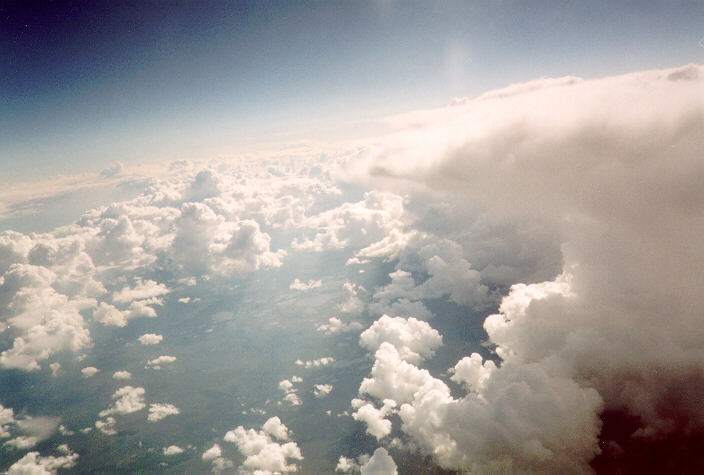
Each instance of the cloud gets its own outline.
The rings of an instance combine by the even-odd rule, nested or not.
[[[331,393],[333,389],[333,386],[329,384],[315,384],[314,387],[314,396],[317,398],[321,398],[325,397]]]
[[[87,367],[85,367],[81,369],[81,373],[83,378],[90,378],[92,377],[100,371],[99,369],[91,366]]]
[[[298,396],[297,392],[297,388],[294,387],[294,383],[302,382],[302,378],[296,376],[292,376],[291,380],[285,379],[279,383],[278,388],[285,393],[284,401],[294,406],[302,405],[302,402]]]
[[[347,202],[336,208],[322,212],[305,220],[302,226],[316,230],[314,237],[301,240],[295,239],[292,243],[293,249],[320,251],[327,249],[340,249],[349,247],[360,250],[355,254],[366,257],[394,257],[407,238],[402,230],[405,225],[403,218],[404,211],[403,197],[392,193],[372,191],[366,193],[363,201],[353,203]]]
[[[141,279],[136,279],[135,287],[126,287],[112,294],[112,301],[119,303],[129,303],[135,300],[144,300],[160,296],[168,293],[171,291],[164,285],[151,280],[142,281]]]
[[[75,466],[79,455],[69,451],[66,454],[58,456],[42,456],[36,451],[28,453],[8,468],[7,475],[38,475],[57,474],[59,469],[70,469]]]
[[[104,169],[99,173],[102,178],[110,178],[119,175],[123,171],[124,167],[123,163],[116,161],[108,167]]]
[[[123,380],[130,379],[132,375],[131,374],[130,372],[126,371],[116,371],[115,373],[114,371],[112,378],[118,380]]]
[[[354,321],[344,323],[339,317],[329,317],[328,323],[316,324],[316,330],[324,333],[328,335],[356,332],[361,330],[363,326],[360,322]]]
[[[162,335],[154,334],[142,334],[138,339],[141,344],[146,345],[155,345],[161,342],[163,338],[163,336]]]
[[[332,357],[322,357],[317,359],[304,361],[299,359],[294,363],[297,365],[302,366],[306,368],[325,366],[332,364],[336,360]]]
[[[266,421],[261,430],[245,429],[242,425],[225,434],[225,441],[235,443],[239,451],[246,457],[243,465],[244,469],[262,473],[287,472],[294,472],[299,469],[292,461],[304,459],[295,441],[289,441],[289,431],[278,417],[272,417]],[[274,439],[280,440],[285,442],[278,442]]]
[[[123,415],[139,411],[145,408],[144,397],[145,392],[144,388],[128,386],[124,386],[116,391],[111,398],[115,401],[113,406],[99,413],[100,417],[103,417],[111,415]]]
[[[386,449],[380,447],[376,449],[371,458],[359,468],[362,475],[394,475],[398,474],[396,464],[388,453]]]
[[[704,122],[704,68],[692,65],[673,70],[650,71],[586,81],[571,79],[539,81],[485,96],[432,114],[423,126],[400,132],[355,164],[367,181],[394,189],[398,186],[431,189],[458,203],[470,203],[475,212],[515,225],[531,220],[552,231],[552,246],[562,250],[562,272],[548,280],[513,285],[496,314],[486,319],[485,328],[503,363],[496,369],[472,356],[456,367],[454,379],[470,387],[471,393],[458,401],[439,391],[417,394],[399,410],[404,429],[445,467],[513,467],[517,469],[558,471],[569,465],[587,470],[586,463],[598,452],[599,416],[602,409],[624,410],[642,420],[641,437],[662,437],[674,432],[684,433],[704,427],[704,415],[695,395],[703,386],[704,353],[690,336],[698,332],[704,278],[693,263],[704,262],[704,247],[698,237],[704,230],[702,214],[704,165],[701,158]],[[445,278],[449,269],[441,264],[435,276]],[[375,365],[393,353],[386,350]],[[560,408],[549,414],[546,407]]]
[[[173,363],[177,358],[173,356],[163,355],[148,361],[145,367],[155,369],[160,370],[162,365],[167,364]]]
[[[306,291],[320,287],[322,284],[322,280],[310,280],[306,283],[300,281],[297,277],[289,287],[294,290]]]
[[[365,422],[367,426],[366,432],[379,439],[380,439],[390,434],[392,429],[392,422],[385,418],[395,411],[392,410],[396,407],[396,402],[391,399],[385,399],[381,408],[377,409],[370,403],[361,405],[352,415],[355,420]]]
[[[184,450],[180,447],[176,445],[173,445],[163,448],[163,455],[167,456],[171,456],[178,455],[184,452]]]
[[[118,434],[115,429],[116,421],[115,417],[109,416],[103,421],[98,419],[95,423],[95,427],[104,434],[109,436]]]
[[[149,409],[149,413],[146,419],[150,422],[156,422],[170,415],[176,415],[180,413],[179,409],[173,405],[168,403],[162,404],[156,403],[150,405]]]
[[[205,461],[211,461],[216,459],[217,458],[221,457],[222,453],[220,446],[218,444],[214,444],[212,447],[205,451],[202,455],[202,459]]]
[[[391,317],[384,315],[360,335],[360,345],[373,354],[384,342],[392,343],[402,360],[416,364],[425,359],[432,357],[438,347],[442,345],[442,336],[425,322],[413,318]]]

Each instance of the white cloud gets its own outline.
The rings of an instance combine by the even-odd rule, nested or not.
[[[315,384],[314,387],[314,396],[317,398],[322,398],[328,395],[332,392],[333,388],[333,386],[329,384]]]
[[[124,386],[116,391],[111,398],[115,401],[113,406],[99,413],[100,417],[103,417],[111,415],[120,415],[132,413],[144,409],[146,406],[144,402],[144,396],[145,392],[144,388],[128,386]]]
[[[104,420],[98,420],[95,422],[95,426],[98,430],[104,434],[109,436],[118,434],[115,429],[116,421],[115,417],[109,416]],[[90,428],[86,428],[80,432],[86,433],[90,432]]]
[[[302,382],[302,379],[294,375],[291,380],[285,379],[279,383],[278,388],[285,393],[284,401],[294,406],[302,405],[302,402],[298,396],[297,392],[297,388],[294,387],[294,383]]]
[[[360,345],[372,353],[379,349],[380,345],[385,342],[392,343],[403,360],[416,364],[425,359],[432,357],[438,347],[442,345],[442,336],[425,322],[413,318],[391,317],[384,315],[376,321],[360,335]]]
[[[50,475],[58,473],[58,469],[70,469],[75,467],[79,454],[69,452],[63,455],[57,456],[41,456],[38,451],[28,453],[8,468],[7,475]]]
[[[180,447],[176,445],[170,445],[170,446],[163,448],[163,455],[167,456],[171,456],[178,455],[184,452],[184,450]]]
[[[692,388],[700,386],[704,354],[691,336],[699,331],[704,277],[693,262],[704,262],[704,246],[697,237],[704,231],[700,202],[704,202],[704,192],[698,181],[704,174],[701,152],[704,145],[703,67],[690,65],[676,70],[650,71],[587,81],[541,81],[514,87],[510,93],[491,94],[431,115],[424,126],[398,133],[359,164],[375,182],[394,187],[389,177],[408,190],[409,184],[436,189],[457,202],[468,203],[480,214],[497,217],[517,226],[529,219],[553,233],[551,245],[562,250],[562,274],[544,281],[514,285],[497,313],[486,320],[485,327],[504,363],[487,374],[487,363],[466,362],[455,369],[455,377],[472,387],[472,392],[458,401],[440,392],[419,393],[399,409],[405,431],[447,468],[460,466],[480,470],[491,466],[533,471],[589,470],[586,464],[598,452],[599,414],[603,407],[626,410],[644,421],[640,434],[657,436],[704,427],[704,413]],[[445,278],[450,269],[440,264],[438,276]],[[658,409],[664,404],[675,409],[669,414]]]
[[[332,357],[322,357],[317,359],[304,361],[302,360],[296,360],[295,364],[307,368],[325,366],[332,364],[336,360]]]
[[[114,292],[112,295],[112,300],[117,303],[129,303],[136,300],[143,300],[152,298],[167,294],[171,291],[164,285],[151,280],[142,281],[141,279],[136,279],[135,287],[125,287],[118,292]]]
[[[162,341],[163,337],[162,335],[154,334],[142,334],[138,339],[141,344],[146,345],[154,345],[159,343]]]
[[[202,455],[202,459],[205,461],[211,461],[221,457],[222,453],[220,446],[218,444],[214,444],[212,447],[205,451]]]
[[[397,475],[397,466],[389,454],[386,449],[380,447],[376,449],[374,453],[368,461],[360,467],[361,475]]]
[[[376,409],[373,404],[369,403],[361,405],[351,416],[356,420],[366,423],[367,427],[366,432],[379,439],[380,439],[390,434],[392,429],[392,422],[385,418],[391,414],[396,406],[396,402],[391,399],[384,399],[382,408]]]
[[[116,371],[115,373],[114,371],[112,378],[118,380],[123,380],[130,379],[132,375],[131,374],[130,372],[126,371]]]
[[[100,371],[99,369],[91,366],[87,367],[85,367],[81,369],[81,373],[83,378],[90,378],[92,377]]]
[[[360,330],[364,327],[360,322],[354,321],[344,323],[339,317],[329,317],[328,323],[318,324],[315,326],[317,331],[325,333],[326,335],[330,335],[355,332]]]
[[[302,226],[316,230],[315,234],[311,239],[293,240],[292,247],[296,249],[320,251],[326,249],[338,249],[350,247],[361,250],[356,253],[360,256],[369,257],[381,256],[391,258],[396,255],[408,238],[401,229],[405,227],[403,197],[387,192],[372,191],[365,194],[365,200],[354,203],[347,202],[336,208],[323,212],[304,221]]]
[[[145,367],[148,368],[152,368],[157,370],[161,369],[161,365],[173,363],[177,358],[173,356],[163,355],[148,361]]]
[[[57,362],[56,362],[49,364],[50,369],[52,374],[52,376],[56,377],[59,373],[61,366],[61,364]]]
[[[322,280],[309,280],[308,283],[300,281],[297,277],[291,285],[290,284],[290,289],[302,291],[306,291],[320,287],[322,284]]]
[[[149,413],[146,419],[150,422],[156,422],[170,415],[176,415],[180,413],[180,410],[172,404],[164,403],[165,404],[156,403],[150,405],[149,409]]]
[[[260,473],[289,472],[294,472],[298,470],[297,465],[292,461],[304,459],[296,442],[278,442],[273,439],[285,441],[289,439],[289,431],[281,422],[277,416],[266,421],[261,430],[245,429],[242,425],[229,432],[225,435],[225,441],[235,443],[242,454],[246,457],[243,465],[244,469]]]

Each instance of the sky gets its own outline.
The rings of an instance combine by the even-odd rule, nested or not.
[[[0,469],[7,474],[114,473],[318,474],[396,475],[410,473],[704,473],[704,325],[704,242],[704,17],[699,3],[305,2],[5,2],[0,7]]]
[[[473,97],[487,90],[541,77],[577,76],[588,77],[684,64],[702,57],[704,7],[697,2],[412,2],[382,0],[346,2],[5,2],[0,8],[0,173],[4,182],[101,169],[114,161],[138,163],[208,156],[235,156],[255,150],[271,150],[303,142],[334,143],[373,136],[385,131],[383,117],[411,110],[442,106],[456,97]]]

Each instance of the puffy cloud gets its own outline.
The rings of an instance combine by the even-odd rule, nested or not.
[[[156,422],[170,415],[176,415],[180,413],[180,410],[172,404],[165,403],[163,404],[156,403],[150,405],[149,409],[149,413],[146,419],[150,422]]]
[[[117,380],[121,380],[130,379],[132,375],[131,374],[130,372],[126,371],[116,371],[115,373],[114,371],[112,378]]]
[[[332,364],[336,360],[332,357],[322,357],[317,359],[304,361],[302,360],[297,360],[294,364],[307,368],[325,366]]]
[[[371,377],[363,379],[359,390],[360,394],[368,394],[380,400],[389,399],[394,400],[398,404],[412,402],[416,393],[435,391],[439,393],[449,395],[449,388],[441,381],[432,377],[428,371],[417,367],[401,358],[400,353],[391,343],[382,342],[375,354],[375,360],[371,373]]]
[[[331,335],[360,331],[364,327],[360,322],[354,321],[344,323],[339,317],[329,317],[328,323],[318,324],[315,326],[317,331],[325,333],[327,335]]]
[[[95,426],[98,430],[104,434],[109,436],[118,434],[115,429],[116,421],[115,417],[109,416],[104,420],[98,420],[95,422]],[[85,430],[85,433],[89,432],[89,430]]]
[[[379,439],[391,434],[392,425],[391,421],[385,418],[392,413],[396,405],[396,401],[389,399],[385,399],[382,408],[377,409],[370,403],[361,405],[352,415],[355,420],[365,422],[367,426],[366,432]]]
[[[145,367],[148,368],[152,368],[160,371],[162,364],[168,364],[173,363],[177,358],[173,356],[163,355],[148,361]]]
[[[472,390],[477,391],[482,390],[485,386],[492,373],[496,368],[495,364],[492,360],[483,361],[482,357],[478,353],[474,353],[469,357],[465,357],[458,362],[451,371],[455,374],[450,378],[454,381],[463,384],[468,391]]]
[[[99,173],[102,178],[110,178],[120,174],[124,170],[124,165],[122,162],[116,161],[106,168]]]
[[[317,230],[313,238],[301,240],[294,240],[291,247],[298,249],[320,251],[326,249],[339,249],[349,247],[361,250],[356,253],[360,256],[369,257],[383,256],[394,257],[408,238],[402,230],[405,225],[403,218],[404,211],[403,197],[387,192],[367,192],[363,201],[353,203],[347,202],[336,208],[323,212],[304,221],[303,226]]]
[[[314,387],[314,396],[317,398],[322,398],[328,395],[332,392],[333,388],[333,386],[329,384],[315,384]]]
[[[173,445],[163,448],[163,455],[167,456],[171,456],[178,455],[184,452],[184,450],[180,447],[176,445]]]
[[[0,366],[7,368],[15,368],[30,371],[39,369],[39,362],[62,350],[78,351],[91,345],[90,334],[80,313],[80,306],[65,295],[59,293],[51,286],[56,280],[56,274],[47,268],[25,264],[12,264],[3,276],[0,285],[0,312],[9,328],[9,334],[14,336],[11,347],[0,353]]]
[[[146,345],[153,345],[157,344],[161,342],[163,338],[163,336],[158,334],[142,334],[138,339],[141,344]]]
[[[28,453],[8,468],[7,475],[52,475],[58,473],[58,469],[70,469],[75,466],[79,455],[69,451],[63,455],[57,456],[42,456],[36,451]]]
[[[376,449],[371,458],[359,468],[362,475],[395,475],[398,473],[396,464],[388,453],[386,449],[381,447]]]
[[[87,367],[85,367],[81,369],[81,373],[83,378],[90,378],[92,377],[100,371],[99,369],[91,366]]]
[[[216,214],[208,205],[201,203],[185,203],[181,208],[181,214],[174,224],[176,229],[170,256],[178,268],[194,275],[202,275],[212,272],[216,274],[226,276],[254,271],[263,266],[280,266],[285,251],[281,250],[275,253],[270,251],[270,237],[267,233],[261,232],[259,224],[253,220],[226,219],[221,215]]]
[[[258,473],[293,472],[298,470],[297,465],[291,461],[304,459],[295,441],[279,442],[273,439],[285,441],[289,439],[289,433],[287,428],[276,416],[266,421],[261,430],[245,429],[242,425],[229,432],[225,435],[225,441],[235,443],[242,454],[246,457],[242,467]]]
[[[335,472],[348,473],[359,471],[359,464],[356,463],[354,459],[342,456],[341,455],[335,468]]]
[[[340,312],[354,314],[360,314],[364,309],[364,302],[358,297],[359,291],[364,289],[362,287],[350,282],[346,282],[342,285],[346,295],[346,300],[339,305]]]
[[[14,426],[15,433],[20,433],[4,444],[21,450],[33,447],[40,442],[48,438],[56,432],[59,422],[59,418],[42,416],[34,417],[15,418],[12,409],[1,408],[0,413],[0,437],[10,437],[10,427]]]
[[[218,444],[214,444],[212,447],[205,451],[202,455],[202,459],[205,461],[211,461],[221,457],[222,453],[220,446]]]
[[[164,285],[151,280],[142,281],[141,279],[136,279],[136,283],[134,287],[126,287],[112,294],[112,300],[117,303],[129,303],[135,300],[144,300],[160,296],[168,293],[171,291]]]
[[[308,283],[300,281],[297,277],[289,287],[294,290],[307,291],[319,287],[323,284],[321,280],[309,280]]]
[[[442,345],[442,336],[425,322],[413,318],[391,317],[384,315],[376,321],[360,335],[360,345],[372,353],[379,349],[382,343],[387,342],[392,344],[403,360],[416,363],[433,356],[437,348]]]
[[[294,387],[294,383],[301,382],[302,380],[300,377],[293,376],[291,380],[285,379],[279,383],[278,388],[285,393],[284,401],[294,406],[302,405],[302,402],[298,396],[297,392],[297,388]]]
[[[704,427],[704,412],[696,401],[703,382],[704,353],[692,335],[698,334],[704,278],[695,263],[704,262],[704,247],[697,237],[704,229],[702,213],[704,165],[700,158],[704,142],[704,67],[691,65],[674,70],[650,71],[587,81],[536,81],[528,87],[517,87],[509,94],[491,94],[434,114],[426,125],[397,135],[370,155],[363,167],[371,177],[385,182],[387,177],[432,188],[483,213],[517,224],[529,219],[553,231],[552,244],[562,250],[562,274],[542,282],[516,284],[503,300],[498,313],[486,319],[485,328],[504,364],[492,370],[472,358],[455,369],[456,380],[471,386],[473,392],[454,403],[439,393],[399,409],[405,428],[447,467],[466,466],[558,471],[569,463],[586,470],[586,463],[597,451],[600,409],[624,409],[642,420],[641,436],[663,436],[676,430],[684,433]],[[464,449],[466,456],[451,449],[452,443]],[[560,409],[546,415],[547,407]],[[489,450],[503,453],[501,460]]]
[[[145,392],[144,388],[128,386],[124,386],[116,391],[111,398],[115,401],[113,406],[99,413],[100,417],[103,417],[111,415],[120,415],[132,413],[144,409],[146,406],[144,402],[144,396]]]

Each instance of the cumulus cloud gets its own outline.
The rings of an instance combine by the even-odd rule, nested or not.
[[[145,408],[144,397],[145,392],[144,388],[128,386],[124,386],[116,391],[113,395],[114,405],[105,410],[102,411],[98,414],[102,417],[113,415],[123,415],[139,411]]]
[[[320,287],[322,284],[322,280],[310,280],[307,282],[302,282],[297,277],[290,286],[291,289],[296,290],[302,291],[306,291]]]
[[[73,468],[76,464],[79,455],[67,449],[63,455],[55,456],[41,456],[39,452],[34,451],[28,453],[8,468],[7,475],[25,475],[30,474],[35,475],[47,475],[56,474],[60,470]]]
[[[184,452],[184,450],[180,447],[176,445],[170,445],[172,446],[164,447],[162,453],[166,456],[171,456],[178,455]]]
[[[317,398],[322,398],[328,395],[332,392],[333,388],[333,386],[329,384],[315,384],[314,387],[314,396]]]
[[[105,420],[97,420],[95,423],[95,427],[102,433],[109,436],[118,434],[115,428],[116,422],[117,422],[115,418],[111,416],[107,416]],[[87,434],[90,430],[81,431]]]
[[[87,367],[85,367],[81,369],[81,373],[83,378],[90,378],[92,377],[100,371],[99,369],[91,366]]]
[[[409,238],[403,230],[405,226],[404,215],[403,197],[392,193],[372,191],[367,193],[363,201],[353,203],[347,202],[336,208],[323,212],[304,221],[303,226],[316,230],[314,237],[301,240],[295,239],[291,245],[295,249],[320,251],[326,249],[340,249],[350,247],[360,250],[355,254],[362,257],[394,257]]]
[[[296,376],[292,376],[291,380],[285,379],[279,383],[278,388],[285,393],[284,401],[294,406],[297,406],[302,404],[297,392],[297,388],[294,387],[294,383],[302,382],[302,378]]]
[[[141,344],[146,345],[153,345],[157,344],[161,342],[163,338],[163,336],[158,334],[142,334],[138,339]]]
[[[214,444],[212,447],[205,451],[202,455],[202,459],[205,461],[211,461],[216,459],[217,458],[221,457],[222,453],[220,446],[218,444]]]
[[[266,421],[261,430],[249,429],[239,426],[235,429],[226,433],[225,441],[235,443],[239,451],[246,457],[243,465],[244,469],[260,473],[295,472],[298,468],[294,461],[304,459],[296,442],[288,441],[290,437],[288,429],[277,417],[272,417]]]
[[[553,231],[553,245],[562,250],[562,273],[549,280],[514,285],[502,302],[498,313],[486,319],[485,328],[503,363],[497,368],[472,356],[457,365],[453,377],[472,391],[458,401],[440,388],[414,394],[399,408],[404,430],[447,468],[462,466],[479,470],[492,467],[532,470],[588,469],[586,464],[597,452],[601,408],[624,410],[643,421],[639,435],[653,437],[702,428],[704,416],[696,395],[702,386],[703,352],[691,335],[698,333],[703,277],[694,263],[704,262],[704,247],[696,237],[704,230],[702,213],[704,165],[700,158],[704,142],[704,68],[692,65],[674,70],[650,71],[587,81],[540,81],[502,93],[491,94],[454,106],[452,111],[435,111],[425,125],[399,133],[356,164],[375,183],[392,187],[403,182],[440,191],[452,201],[470,203],[477,212],[515,223],[530,219]],[[392,351],[383,351],[375,365],[394,355]],[[381,396],[381,385],[371,385]]]
[[[176,415],[180,413],[180,410],[172,404],[165,403],[163,404],[156,403],[150,405],[149,409],[149,413],[146,419],[150,422],[156,422],[170,415]]]
[[[360,335],[360,345],[364,348],[373,353],[385,342],[392,343],[402,360],[417,364],[424,359],[432,357],[438,347],[442,345],[442,336],[427,323],[413,318],[391,317],[384,315],[376,321]]]
[[[173,356],[163,355],[148,361],[145,367],[154,369],[159,370],[161,369],[162,365],[167,364],[173,363],[177,358]]]
[[[355,332],[359,331],[365,327],[359,322],[355,321],[351,321],[347,323],[343,322],[339,317],[330,317],[327,323],[317,324],[316,326],[316,330],[327,335],[331,335]]]
[[[302,360],[296,360],[295,364],[307,368],[325,366],[332,364],[336,360],[332,357],[322,357],[317,359],[304,361]]]
[[[131,373],[127,371],[116,371],[115,373],[114,371],[112,378],[117,380],[121,380],[130,379],[131,377]]]
[[[384,399],[383,405],[380,409],[376,409],[373,404],[369,403],[361,405],[351,416],[356,420],[366,423],[366,432],[379,439],[380,439],[390,434],[392,427],[391,421],[385,418],[392,413],[397,403],[391,399]]]
[[[396,464],[388,453],[386,449],[382,447],[376,449],[374,453],[368,461],[359,468],[362,475],[394,475],[398,474]]]

